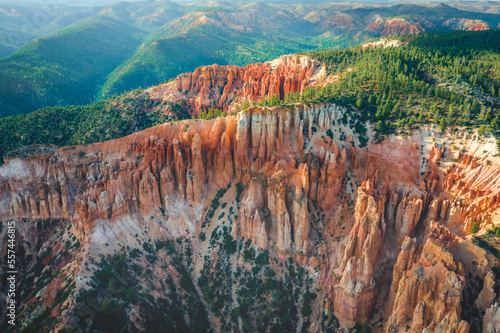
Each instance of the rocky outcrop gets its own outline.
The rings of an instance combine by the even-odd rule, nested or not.
[[[144,239],[163,247],[166,239],[183,238],[197,252],[193,264],[197,274],[208,258],[217,258],[214,239],[225,234],[222,245],[228,248],[229,262],[239,265],[243,260],[240,256],[252,257],[252,250],[267,250],[277,261],[269,265],[269,270],[279,266],[291,271],[281,276],[295,280],[290,261],[299,266],[301,275],[307,270],[309,278],[300,281],[301,286],[317,290],[317,302],[310,305],[318,318],[334,314],[345,329],[385,319],[384,329],[391,332],[410,328],[414,332],[433,331],[467,332],[469,328],[462,306],[486,313],[483,320],[470,320],[475,329],[481,325],[489,332],[496,332],[497,309],[496,278],[493,273],[496,259],[462,237],[474,221],[484,230],[497,222],[500,197],[498,159],[475,154],[451,156],[448,147],[433,142],[432,131],[416,131],[405,137],[392,136],[379,143],[370,142],[362,149],[352,125],[356,121],[346,109],[332,105],[297,105],[292,107],[250,108],[235,115],[208,120],[191,120],[160,125],[120,139],[86,146],[26,150],[26,155],[12,156],[0,170],[0,221],[64,221],[83,247],[80,253],[65,254],[63,265],[75,254],[73,264],[80,277],[88,271],[78,266],[90,257],[115,253],[127,246],[145,248]],[[475,286],[475,277],[485,280],[482,286]],[[321,326],[315,322],[310,331],[319,331]],[[236,244],[245,246],[232,254]],[[56,251],[65,252],[62,241]]]
[[[335,106],[310,108],[298,107],[275,110],[250,109],[235,116],[202,122],[192,121],[162,125],[121,139],[84,147],[70,147],[28,160],[12,159],[2,170],[0,182],[1,190],[2,220],[17,218],[41,219],[58,218],[70,218],[82,241],[87,241],[96,221],[115,221],[129,215],[146,221],[161,212],[167,234],[178,237],[199,229],[203,208],[208,206],[215,190],[237,182],[248,184],[243,194],[240,211],[241,219],[235,229],[243,237],[254,241],[261,247],[275,246],[282,252],[292,251],[305,254],[309,246],[309,213],[308,202],[320,198],[324,207],[330,209],[334,203],[347,168],[347,153],[329,138],[323,139],[311,129],[316,126],[325,131],[343,112]],[[309,142],[309,153],[304,151],[305,141]],[[302,134],[309,127],[307,138]]]
[[[264,187],[262,183],[256,179],[250,182],[250,185],[245,197],[242,201],[240,212],[241,219],[240,228],[240,235],[245,238],[249,239],[256,243],[260,248],[267,248],[268,244],[267,221],[266,214],[264,210],[265,205],[264,196]],[[287,235],[291,235],[289,229]]]
[[[459,153],[454,163],[445,171],[445,175],[443,183],[443,190],[453,194],[452,199],[443,201],[440,216],[442,221],[447,224],[450,229],[460,234],[469,234],[472,223],[476,222],[481,228],[485,229],[498,222],[498,218],[495,218],[500,211],[500,170],[486,157],[479,158]]]
[[[402,18],[396,18],[386,19],[379,17],[367,26],[367,30],[380,36],[400,35],[407,34],[417,34],[425,32],[434,28],[434,26],[431,22],[423,20],[421,21],[410,21],[406,19]]]
[[[487,309],[483,319],[482,333],[496,333],[500,332],[500,308],[499,303],[496,303]]]
[[[496,296],[494,289],[496,283],[495,274],[490,270],[484,279],[483,288],[480,293],[475,303],[475,307],[481,311],[485,311],[491,306],[492,306],[495,300]]]
[[[230,112],[237,111],[236,105],[229,105],[233,102],[239,102],[240,106],[245,99],[251,104],[255,102],[261,102],[265,98],[272,98],[275,94],[283,100],[289,92],[303,92],[304,88],[314,81],[324,79],[327,74],[316,61],[304,56],[286,55],[272,61],[248,65],[244,67],[211,65],[197,68],[194,72],[180,75],[173,81],[148,90],[152,98],[173,103],[184,101],[190,106],[193,115],[198,115],[203,109],[216,108]]]
[[[435,230],[429,234],[421,250],[415,248],[415,239],[406,238],[394,269],[390,300],[386,313],[390,314],[386,326],[387,332],[394,332],[406,326],[411,326],[411,331],[421,332],[425,329],[432,331],[469,332],[469,326],[467,322],[460,320],[461,312],[461,297],[465,284],[464,272],[461,264],[457,264],[447,247],[453,242],[453,238],[448,231],[434,223],[430,226]]]
[[[417,225],[420,221],[426,194],[417,189],[408,193],[400,193],[397,189],[389,189],[389,183],[382,183],[378,186],[379,173],[370,165],[366,171],[365,176],[366,181],[358,188],[358,192],[354,216],[354,224],[347,239],[345,244],[341,247],[339,259],[339,267],[334,274],[338,276],[339,281],[334,288],[335,292],[333,297],[335,313],[341,323],[351,327],[356,323],[367,321],[377,296],[377,277],[382,273],[381,263],[389,259],[395,258],[395,254],[401,248],[402,253],[406,253],[411,247],[414,251],[414,244],[410,246],[409,239],[414,235]],[[395,265],[405,267],[405,263],[410,259],[399,259]],[[395,269],[395,280],[399,271]]]
[[[328,17],[320,22],[320,23],[323,28],[336,30],[339,29],[343,30],[348,29],[354,29],[359,23],[355,21],[353,17],[348,15],[349,14],[342,13],[338,13],[336,14]]]
[[[339,270],[343,272],[339,283],[335,288],[334,311],[342,325],[352,326],[358,322],[366,322],[374,302],[376,294],[374,275],[374,268],[379,261],[385,233],[386,226],[384,216],[385,195],[386,187],[377,192],[374,188],[376,178],[364,182],[359,189],[356,205],[354,225],[343,250]]]
[[[448,20],[446,20],[443,24],[443,26],[448,27],[454,30],[477,31],[490,29],[490,26],[485,22],[481,20],[476,20],[461,18],[452,18]]]

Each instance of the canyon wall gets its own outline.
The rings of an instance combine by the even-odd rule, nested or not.
[[[0,219],[2,223],[13,220],[24,230],[30,221],[61,220],[82,246],[74,261],[62,261],[70,267],[78,288],[84,288],[90,276],[84,265],[100,255],[118,253],[126,247],[138,248],[142,240],[188,239],[200,259],[195,259],[195,267],[203,267],[203,256],[214,256],[204,235],[216,234],[219,227],[227,228],[233,239],[249,240],[258,251],[267,250],[280,262],[291,260],[310,272],[312,284],[320,293],[313,312],[317,321],[322,315],[335,316],[344,328],[367,323],[375,328],[392,332],[411,327],[411,331],[468,332],[471,324],[482,325],[484,332],[498,332],[498,284],[494,268],[499,261],[466,239],[472,224],[477,223],[482,233],[499,222],[500,183],[499,158],[483,152],[485,146],[469,133],[464,139],[470,143],[467,153],[453,152],[447,144],[450,134],[438,137],[432,128],[415,131],[407,137],[392,136],[381,142],[362,145],[354,124],[362,121],[347,109],[333,105],[298,105],[284,108],[250,108],[233,116],[202,121],[192,120],[160,125],[120,139],[84,146],[66,147],[55,150],[34,149],[27,158],[11,158],[0,170]],[[204,81],[190,74],[177,79],[177,91],[191,91],[205,86]],[[463,307],[476,307],[481,315],[478,323],[468,322]],[[225,216],[220,204],[235,207],[234,220]],[[475,279],[483,281],[477,293],[465,298]],[[312,323],[310,331],[321,331],[319,324]],[[223,67],[223,72],[229,76],[232,71]],[[55,251],[65,251],[62,243]],[[200,278],[200,270],[191,273]],[[55,309],[54,318],[62,313]],[[27,231],[26,239],[33,240]]]
[[[2,221],[14,218],[39,219],[60,218],[71,219],[81,241],[87,241],[95,222],[101,220],[113,221],[128,215],[148,217],[161,208],[169,214],[166,220],[169,235],[178,237],[197,230],[207,196],[233,182],[243,182],[250,186],[244,200],[252,201],[241,209],[248,214],[234,230],[252,239],[257,235],[259,210],[267,206],[271,214],[269,224],[262,229],[262,237],[267,238],[282,251],[294,250],[305,253],[308,248],[308,232],[307,199],[320,201],[325,210],[331,209],[341,188],[340,183],[345,176],[349,155],[356,157],[356,148],[349,144],[342,148],[330,137],[313,136],[317,124],[321,130],[327,130],[334,119],[341,117],[342,111],[337,107],[311,107],[305,106],[275,110],[251,109],[235,116],[205,121],[190,121],[158,126],[121,139],[82,147],[67,147],[58,150],[52,155],[33,156],[25,160],[13,159],[1,171]],[[177,208],[179,203],[193,207],[182,212]],[[178,220],[182,217],[187,221],[178,225]]]

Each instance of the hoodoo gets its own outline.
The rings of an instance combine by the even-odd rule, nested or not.
[[[219,312],[207,312],[206,319],[217,330],[235,326],[221,315],[232,308],[231,298],[240,299],[249,282],[236,272],[244,272],[248,258],[267,258],[265,262],[271,296],[280,280],[291,278],[291,283],[308,295],[314,291],[315,299],[308,297],[308,310],[295,315],[309,322],[309,330],[320,332],[326,318],[336,318],[340,326],[349,327],[384,320],[380,328],[390,332],[402,329],[465,332],[478,322],[467,322],[468,312],[464,308],[473,307],[485,313],[483,324],[484,332],[491,332],[496,323],[498,294],[493,257],[463,238],[474,221],[482,230],[498,220],[500,194],[498,157],[478,155],[482,147],[474,142],[468,154],[450,152],[448,133],[436,142],[432,128],[414,131],[407,137],[393,136],[381,142],[362,146],[352,124],[360,121],[346,109],[332,104],[250,108],[233,116],[201,121],[193,120],[160,125],[126,137],[93,145],[34,150],[25,159],[12,156],[0,170],[1,221],[17,221],[18,244],[26,254],[26,268],[38,264],[34,258],[49,252],[40,271],[58,271],[63,280],[54,280],[48,284],[36,277],[33,282],[38,294],[20,308],[27,317],[33,308],[51,308],[60,328],[69,327],[79,321],[81,308],[90,307],[79,295],[84,294],[100,257],[129,252],[153,253],[164,263],[154,269],[156,276],[166,269],[171,277],[192,281],[196,289],[211,286],[217,292],[223,292],[213,283],[233,283],[228,293]],[[190,244],[189,274],[173,264],[160,244],[183,241]],[[192,289],[200,307],[216,306],[208,291]],[[218,264],[227,268],[232,280],[203,280],[218,273]],[[72,295],[55,308],[52,304],[59,300],[50,296],[56,289]],[[155,281],[140,273],[137,277],[140,288],[154,287]],[[147,270],[148,259],[133,259],[137,268]],[[290,266],[302,273],[299,281],[291,277]],[[155,297],[172,297],[172,291],[164,293],[160,289]],[[190,81],[188,90],[200,84]],[[474,288],[478,294],[471,298]]]

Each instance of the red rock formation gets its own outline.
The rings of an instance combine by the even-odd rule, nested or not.
[[[433,330],[468,331],[468,325],[461,320],[461,298],[467,281],[465,271],[477,270],[479,277],[485,279],[483,290],[470,302],[486,313],[484,324],[491,333],[496,321],[493,262],[473,253],[477,248],[458,237],[472,221],[479,221],[483,228],[493,223],[499,208],[500,178],[497,160],[461,155],[452,163],[444,146],[427,144],[419,131],[407,137],[391,137],[378,144],[371,143],[365,148],[355,147],[357,139],[349,126],[339,121],[346,111],[333,105],[300,106],[286,108],[250,108],[234,116],[203,121],[186,121],[160,125],[123,138],[84,147],[67,147],[23,159],[13,158],[0,168],[0,220],[68,218],[86,251],[107,251],[103,244],[119,241],[132,245],[138,242],[133,235],[146,232],[151,240],[189,236],[197,242],[196,233],[218,226],[220,210],[210,217],[214,197],[220,189],[229,189],[220,202],[234,204],[236,194],[239,198],[234,219],[228,223],[233,236],[251,240],[253,245],[274,251],[281,260],[292,258],[307,269],[318,270],[317,286],[325,290],[324,310],[337,316],[343,325],[350,327],[367,322],[374,310],[381,317],[384,310],[388,331],[404,329],[408,325],[414,331]],[[201,76],[201,69],[197,78],[187,83],[181,80],[179,89],[201,85],[207,89],[221,84],[216,76]],[[236,85],[237,72],[231,80]],[[425,155],[426,165],[420,164]]]
[[[353,17],[343,13],[338,13],[334,15],[329,17],[322,21],[321,20],[321,25],[323,28],[336,29],[351,29],[355,27],[357,25],[355,25]]]
[[[250,182],[250,185],[245,197],[242,201],[242,205],[240,211],[241,220],[240,225],[240,233],[242,237],[252,240],[261,248],[267,248],[268,244],[268,237],[266,225],[267,220],[265,212],[263,210],[265,206],[264,197],[264,185],[260,180],[255,179]]]
[[[494,289],[496,282],[495,275],[491,270],[484,279],[483,288],[478,297],[475,303],[476,308],[477,308],[481,311],[485,311],[494,303],[496,295]]]
[[[407,20],[403,18],[384,19],[380,17],[367,26],[367,30],[381,36],[399,35],[408,34],[417,34],[425,32],[427,28],[428,30],[434,26],[430,22],[426,21],[416,22]]]
[[[198,115],[201,111],[210,108],[216,108],[231,111],[235,109],[228,110],[230,102],[248,100],[250,104],[254,102],[260,102],[264,99],[277,95],[282,99],[290,92],[302,92],[315,74],[322,75],[318,64],[315,60],[302,56],[285,55],[276,60],[263,63],[250,64],[244,67],[211,65],[197,68],[194,72],[179,75],[174,81],[158,86],[149,90],[153,99],[172,102],[185,101],[192,107],[192,113]]]
[[[304,143],[303,128],[311,126],[320,119],[322,128],[327,129],[332,118],[339,115],[337,108],[318,107],[313,109],[289,108],[273,111],[250,109],[235,116],[202,122],[192,121],[161,125],[120,139],[83,147],[60,149],[50,156],[41,156],[27,161],[11,160],[0,178],[2,210],[1,220],[13,218],[47,219],[61,217],[71,219],[83,242],[87,240],[97,220],[115,221],[127,216],[147,220],[161,208],[166,219],[166,228],[171,235],[181,235],[194,231],[201,219],[200,209],[209,204],[207,198],[213,191],[238,181],[247,182],[248,186],[242,197],[241,220],[236,228],[241,236],[255,241],[258,246],[266,248],[270,242],[282,252],[292,251],[305,254],[309,246],[309,229],[308,202],[311,198],[310,188],[315,187],[314,198],[328,194],[336,197],[341,188],[330,184],[340,184],[346,169],[346,154],[331,142],[315,143],[320,134],[313,136],[315,151],[305,156],[303,150]],[[12,166],[27,170],[38,170],[17,175],[6,172]],[[311,168],[316,170],[313,185],[309,178]],[[296,160],[306,161],[298,166]],[[316,156],[315,150],[323,152]]]
[[[483,319],[482,333],[496,333],[500,332],[500,308],[499,303],[496,303],[487,309]]]
[[[476,20],[461,18],[452,18],[446,21],[442,24],[446,27],[453,28],[451,29],[458,30],[475,31],[486,30],[490,29],[490,26],[485,22],[480,20]]]
[[[450,166],[446,171],[443,183],[443,190],[453,195],[450,199],[442,201],[440,212],[440,218],[450,229],[459,234],[468,234],[471,226],[473,222],[477,222],[484,230],[491,225],[498,222],[498,215],[500,211],[500,171],[496,166],[489,162],[484,158],[480,159],[471,156],[459,154],[457,161]]]
[[[385,308],[385,312],[384,316],[386,320],[391,314],[392,314],[395,300],[399,286],[399,282],[407,270],[413,265],[414,261],[414,256],[416,248],[416,239],[414,238],[406,237],[403,242],[401,247],[401,251],[397,258],[397,260],[393,270],[393,278],[387,304]]]
[[[379,191],[374,190],[375,179],[364,181],[358,191],[355,215],[355,222],[348,239],[343,250],[339,270],[343,273],[339,283],[335,288],[335,296],[334,311],[342,325],[352,326],[358,322],[366,322],[374,302],[376,294],[373,269],[379,261],[384,238],[386,225],[383,217],[386,194],[386,187]]]
[[[465,286],[465,280],[461,266],[455,262],[453,256],[448,250],[446,244],[452,242],[449,238],[449,233],[434,223],[431,227],[436,229],[427,236],[422,249],[417,251],[415,247],[415,240],[405,239],[402,250],[398,258],[393,275],[390,300],[386,314],[390,314],[386,326],[386,332],[392,332],[404,328],[406,324],[411,326],[411,331],[420,332],[424,329],[434,331],[439,330],[458,332],[468,332],[469,326],[467,322],[460,320],[461,312],[461,298],[462,290]]]

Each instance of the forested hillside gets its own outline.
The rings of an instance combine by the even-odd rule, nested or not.
[[[186,119],[188,115],[183,112],[181,105],[174,105],[151,101],[140,91],[132,91],[104,101],[100,101],[84,106],[49,107],[35,111],[29,114],[7,117],[0,121],[0,156],[3,156],[6,152],[23,146],[37,144],[54,144],[60,146],[92,143],[121,137],[143,129],[174,120]]]
[[[32,111],[45,106],[60,105],[87,104],[93,100],[98,88],[96,82],[102,81],[108,73],[130,56],[139,45],[141,32],[137,29],[123,22],[101,16],[89,19],[77,25],[67,28],[61,32],[49,38],[41,38],[25,46],[13,55],[0,60],[0,115],[4,116]]]
[[[13,5],[0,4],[0,58],[8,56],[16,51],[25,44],[39,37],[48,36],[55,34],[61,30],[78,21],[98,13],[101,9],[96,7],[92,8],[71,6],[53,6],[16,3],[12,0]]]
[[[338,84],[328,85],[324,88],[308,88],[302,98],[306,101],[315,101],[331,99],[354,105],[367,118],[375,121],[377,130],[383,133],[397,129],[411,129],[418,123],[434,122],[442,129],[456,125],[462,126],[481,125],[483,130],[500,131],[499,99],[500,95],[500,30],[477,32],[458,32],[413,36],[409,35],[397,38],[403,44],[398,47],[361,47],[306,53],[310,56],[326,64],[330,73],[339,74],[342,78]]]

